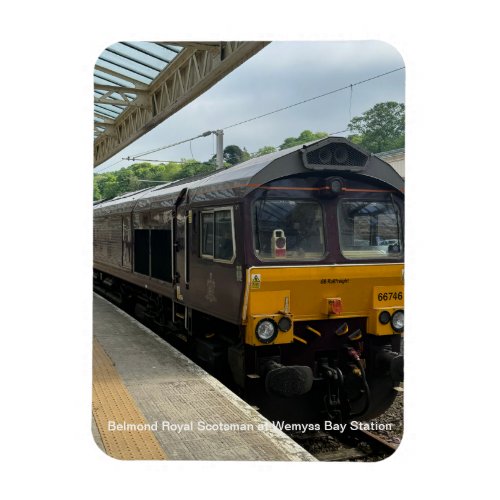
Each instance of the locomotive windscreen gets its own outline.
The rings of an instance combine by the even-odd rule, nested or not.
[[[323,213],[322,207],[319,203],[312,201],[286,200],[262,200],[255,203],[254,210],[254,246],[256,255],[261,259],[267,259],[280,258],[298,260],[318,260],[322,258],[325,252]]]
[[[398,207],[390,201],[346,200],[340,200],[338,212],[341,251],[345,258],[354,260],[363,259],[402,259],[403,255],[402,226],[400,213]]]

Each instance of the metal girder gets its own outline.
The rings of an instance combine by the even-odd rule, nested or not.
[[[147,86],[143,84],[130,87],[95,84],[95,90],[101,91],[96,102],[111,104],[111,99],[121,108],[125,106],[124,111],[114,119],[114,123],[111,127],[106,123],[95,122],[95,126],[107,127],[94,138],[94,168],[158,125],[207,90],[241,64],[266,46],[270,42],[160,42],[166,45],[170,44],[184,47],[166,68]],[[138,96],[129,103],[131,94]],[[114,97],[112,94],[119,95],[121,99]]]

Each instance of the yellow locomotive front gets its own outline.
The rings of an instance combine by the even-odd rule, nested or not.
[[[283,401],[295,398],[308,399],[316,414],[331,420],[343,421],[355,418],[371,418],[386,410],[396,395],[403,377],[403,358],[401,352],[401,340],[404,329],[403,196],[401,191],[382,182],[346,172],[334,175],[324,171],[279,180],[260,187],[248,208],[252,222],[252,241],[248,242],[249,250],[245,293],[242,310],[245,343],[250,354],[246,363],[265,384],[268,394]]]

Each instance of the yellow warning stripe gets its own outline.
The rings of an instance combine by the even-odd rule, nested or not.
[[[167,456],[159,444],[153,432],[146,427],[148,423],[128,392],[112,362],[98,341],[94,338],[93,359],[93,396],[92,409],[94,418],[106,452],[109,456],[119,459],[131,460],[136,459],[167,459]],[[118,424],[127,428],[119,430]],[[116,423],[115,430],[113,430],[113,423]]]

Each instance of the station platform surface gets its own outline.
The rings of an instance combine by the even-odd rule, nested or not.
[[[92,432],[97,445],[112,457],[122,459],[286,461],[315,461],[316,459],[277,428],[250,406],[202,369],[137,321],[98,295],[94,294],[93,323],[94,330]]]

